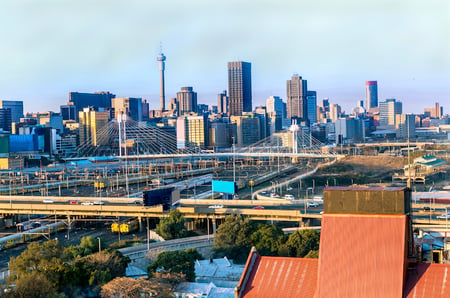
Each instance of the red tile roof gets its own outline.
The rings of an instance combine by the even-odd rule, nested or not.
[[[450,264],[419,264],[416,271],[409,272],[409,276],[406,288],[405,297],[414,298],[450,297]]]
[[[407,252],[406,239],[407,215],[372,215],[350,214],[324,214],[322,220],[322,230],[320,242],[318,286],[318,297],[367,297],[402,297],[405,273],[407,265],[405,261]]]
[[[287,257],[262,257],[258,255],[254,261],[252,268],[248,273],[246,284],[239,284],[245,286],[240,297],[256,297],[260,298],[267,297],[314,297],[317,284],[318,259],[307,259]],[[246,271],[244,268],[243,279]],[[250,264],[248,261],[246,267]]]

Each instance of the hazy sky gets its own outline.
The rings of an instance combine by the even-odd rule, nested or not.
[[[89,92],[109,91],[119,96],[143,97],[149,100],[151,109],[159,107],[159,76],[156,58],[161,42],[166,56],[166,101],[184,86],[192,86],[198,94],[198,103],[216,104],[216,94],[227,88],[227,62],[240,60],[252,62],[253,106],[263,104],[269,95],[286,96],[286,81],[295,72],[307,79],[309,89],[317,91],[318,99],[329,97],[331,102],[341,104],[348,112],[357,100],[365,97],[365,80],[378,80],[379,100],[395,97],[403,102],[404,112],[419,112],[436,101],[447,106],[446,113],[450,110],[450,0],[292,0],[251,1],[247,0],[189,0],[134,0],[115,1],[83,0],[68,1],[60,0],[1,0],[0,8],[0,99],[24,100],[25,111],[59,111],[59,105],[67,103],[69,91]]]

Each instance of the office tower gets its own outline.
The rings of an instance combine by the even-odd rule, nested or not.
[[[149,119],[149,104],[146,99],[143,99],[142,102],[142,121],[148,121]]]
[[[335,122],[341,115],[341,106],[337,104],[330,104],[329,109],[329,117],[331,120],[331,122]]]
[[[143,109],[142,98],[135,98],[128,97],[124,98],[112,98],[112,108],[114,108],[114,116],[116,119],[119,114],[125,114],[131,119],[135,121],[143,121]]]
[[[235,137],[234,143],[235,143],[237,147],[241,147],[253,144],[260,140],[260,119],[252,113],[248,113],[248,114],[240,116],[231,116],[230,121],[235,125],[233,134]]]
[[[377,85],[377,81],[366,81],[366,109],[368,112],[371,108],[375,108],[378,107],[378,98]]]
[[[164,78],[165,64],[166,57],[161,51],[157,58],[158,63],[159,61],[160,79],[160,110],[163,111],[165,110],[165,82]]]
[[[306,103],[307,109],[307,119],[309,120],[310,126],[315,123],[317,122],[317,95],[316,91],[307,91]]]
[[[294,74],[291,79],[292,80],[287,80],[286,88],[287,92],[287,117],[290,119],[294,117],[299,118],[303,120],[306,119],[307,111],[306,97],[307,95],[307,81],[302,79],[302,77],[296,74]]]
[[[80,125],[79,129],[80,145],[89,144],[93,146],[97,146],[106,145],[109,143],[109,136],[105,135],[106,132],[104,128],[108,125],[109,112],[101,111],[100,112],[96,111],[92,108],[85,108],[79,112],[79,121]]]
[[[396,119],[395,123],[396,133],[396,137],[399,139],[407,140],[408,138],[412,140],[416,138],[415,131],[416,127],[415,120],[415,115],[411,114],[399,114],[395,115]]]
[[[178,106],[177,99],[175,98],[171,98],[169,102],[168,110],[172,112],[177,112],[178,110]]]
[[[74,103],[70,103],[67,105],[61,105],[60,108],[60,113],[64,121],[65,120],[77,120],[77,113],[76,106],[72,104]]]
[[[209,106],[206,104],[197,104],[197,113],[200,115],[207,113],[209,113]]]
[[[202,148],[206,148],[209,144],[208,140],[209,136],[209,125],[207,115],[200,115],[194,114],[192,115],[186,115],[178,117],[176,124],[176,128],[177,148],[182,149],[188,147],[196,146]]]
[[[92,107],[94,110],[98,110],[100,108],[111,108],[111,100],[117,96],[109,92],[82,93],[76,92],[69,92],[69,104],[71,103],[76,106],[77,116],[78,116],[80,111],[87,107]]]
[[[1,100],[0,101],[0,108],[6,109],[10,109],[11,111],[11,122],[20,122],[20,118],[22,118],[24,114],[23,111],[23,101],[22,101]]]
[[[11,117],[12,119],[11,110],[10,108],[0,108],[0,129],[5,132],[11,132],[12,124]]]
[[[263,139],[267,137],[271,134],[271,130],[270,123],[266,107],[264,106],[259,106],[255,108],[255,110],[254,115],[260,119],[260,139]]]
[[[434,106],[435,107],[425,107],[424,110],[424,115],[431,118],[441,118],[443,114],[443,107],[440,106],[439,103],[436,102]]]
[[[43,125],[47,128],[51,128],[55,129],[57,133],[62,134],[64,131],[63,119],[61,115],[50,111],[51,112],[42,112],[33,114],[37,120],[37,124]]]
[[[360,142],[364,140],[365,136],[364,122],[362,119],[352,118],[341,118],[336,120],[335,124],[335,128],[336,144],[342,144],[350,142],[348,141],[355,142]]]
[[[181,87],[181,91],[176,94],[178,110],[180,116],[184,114],[193,112],[197,112],[197,93],[193,91],[193,87]]]
[[[325,113],[330,111],[330,105],[329,98],[325,98],[322,100],[322,104],[323,112],[325,112]]]
[[[386,101],[384,102],[380,102],[379,107],[379,115],[380,119],[379,122],[379,126],[384,128],[393,129],[395,128],[395,125],[396,115],[401,114],[402,114],[402,103],[398,102],[394,99],[386,99]]]
[[[228,148],[231,147],[232,141],[232,130],[229,122],[222,121],[224,120],[222,119],[216,119],[215,121],[211,123],[210,128],[209,141],[210,139],[210,147],[214,148],[215,150],[224,148]]]
[[[252,97],[251,74],[251,63],[245,62],[239,61],[241,62],[228,62],[228,78],[229,110],[229,115],[236,116],[241,116],[243,112],[252,112]]]
[[[227,91],[225,89],[223,92],[218,94],[217,96],[218,100],[218,113],[228,114],[229,103],[229,99],[227,95]]]
[[[282,130],[283,122],[284,117],[285,119],[285,106],[281,98],[277,96],[270,96],[270,97],[266,99],[266,106],[268,117],[270,122],[269,127],[270,125],[270,134],[273,134],[274,132]]]

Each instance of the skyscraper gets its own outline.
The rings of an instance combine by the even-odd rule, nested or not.
[[[287,118],[297,117],[301,119],[306,119],[307,111],[306,97],[307,95],[307,81],[302,79],[302,77],[296,74],[294,74],[291,79],[292,80],[287,80]]]
[[[218,94],[217,96],[218,100],[218,113],[228,114],[229,101],[226,90],[222,91],[224,92]]]
[[[390,129],[395,129],[396,119],[396,115],[401,114],[402,114],[402,103],[397,101],[395,100],[397,99],[386,99],[386,101],[385,102],[381,102],[379,106],[379,114],[380,118],[379,122],[379,126]]]
[[[77,117],[80,111],[83,111],[84,108],[91,107],[95,110],[97,110],[100,108],[111,108],[111,100],[117,96],[109,92],[82,93],[76,92],[69,92],[69,104],[72,104],[76,106]]]
[[[125,114],[135,121],[142,121],[143,119],[143,109],[142,98],[134,98],[128,97],[126,98],[113,98],[112,101],[112,106],[114,109],[115,117],[116,119],[118,114]]]
[[[309,121],[310,125],[311,125],[317,122],[317,95],[316,91],[307,91],[307,95],[306,99],[307,105],[306,103],[307,109],[307,118]]]
[[[80,139],[80,144],[84,144],[88,143],[93,146],[107,145],[109,142],[109,136],[105,135],[105,131],[102,133],[101,129],[107,126],[108,122],[109,112],[98,112],[91,108],[86,108],[79,112],[79,121],[80,125],[79,129]]]
[[[366,111],[368,111],[372,108],[374,108],[378,107],[378,98],[377,85],[377,81],[366,81]]]
[[[165,110],[165,83],[164,79],[165,63],[166,57],[161,51],[157,58],[158,63],[159,61],[160,79],[160,110],[163,111]]]
[[[184,114],[192,112],[197,112],[197,93],[193,91],[193,87],[181,87],[181,91],[177,93],[177,99],[178,115],[181,116]]]
[[[229,110],[229,114],[232,116],[241,116],[243,112],[252,112],[252,98],[251,75],[251,63],[239,61],[240,62],[228,62],[228,76]]]
[[[6,109],[10,109],[11,111],[11,122],[20,122],[20,118],[24,117],[23,116],[23,101],[22,101],[1,100],[0,101],[0,108]]]

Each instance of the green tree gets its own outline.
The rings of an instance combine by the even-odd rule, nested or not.
[[[128,257],[124,257],[119,251],[113,250],[101,250],[103,251],[78,259],[75,264],[76,271],[78,278],[80,284],[88,285],[94,287],[102,285],[117,277],[125,275],[126,268],[130,260]]]
[[[178,250],[180,251],[168,251],[160,253],[155,261],[148,268],[148,272],[150,276],[160,268],[164,268],[163,272],[180,273],[185,275],[187,281],[195,281],[195,267],[194,263],[197,258],[201,256],[196,250],[192,250],[186,251]]]
[[[318,232],[314,230],[310,229],[304,230],[298,230],[292,234],[291,234],[283,247],[280,248],[279,255],[285,255],[293,257],[304,257],[311,251],[318,250],[319,248],[320,236]]]
[[[150,280],[128,278],[124,277],[119,277],[102,286],[101,296],[104,297],[151,297],[173,297],[173,288],[179,281],[183,281],[185,277],[178,274],[169,273],[167,274],[155,274],[157,275],[148,279]],[[173,282],[175,279],[177,282]]]
[[[278,255],[278,251],[281,244],[285,238],[283,231],[281,228],[272,224],[272,225],[263,224],[259,226],[257,230],[251,234],[250,239],[252,244],[257,250],[259,254],[273,256]]]
[[[245,263],[252,245],[250,237],[256,229],[256,225],[251,222],[248,218],[245,218],[240,215],[232,215],[226,217],[224,222],[218,227],[213,248],[216,257],[221,257],[226,256],[232,259],[237,263]]]
[[[72,284],[73,269],[69,263],[67,257],[64,253],[64,247],[56,240],[51,240],[41,244],[35,242],[29,244],[27,248],[22,254],[15,258],[11,258],[9,268],[12,273],[9,278],[9,282],[14,283],[20,283],[22,278],[39,278],[39,274],[42,274],[49,282],[55,290],[58,290]],[[31,271],[34,275],[30,275]],[[25,285],[27,283],[23,281]]]
[[[97,252],[98,250],[97,242],[95,240],[92,236],[85,236],[81,238],[80,244],[79,246],[91,252]]]
[[[305,258],[319,258],[319,250],[310,250],[305,256]]]
[[[22,275],[21,274],[21,278],[16,280],[15,285],[12,292],[6,294],[6,297],[28,297],[32,298],[47,297],[51,297],[56,295],[56,289],[48,279],[44,273],[36,271],[30,271],[32,272],[27,272]]]
[[[187,230],[184,224],[184,216],[176,209],[172,209],[169,214],[168,217],[162,218],[159,223],[156,227],[156,232],[162,237],[167,240],[172,239],[176,239],[184,237],[187,235]]]

